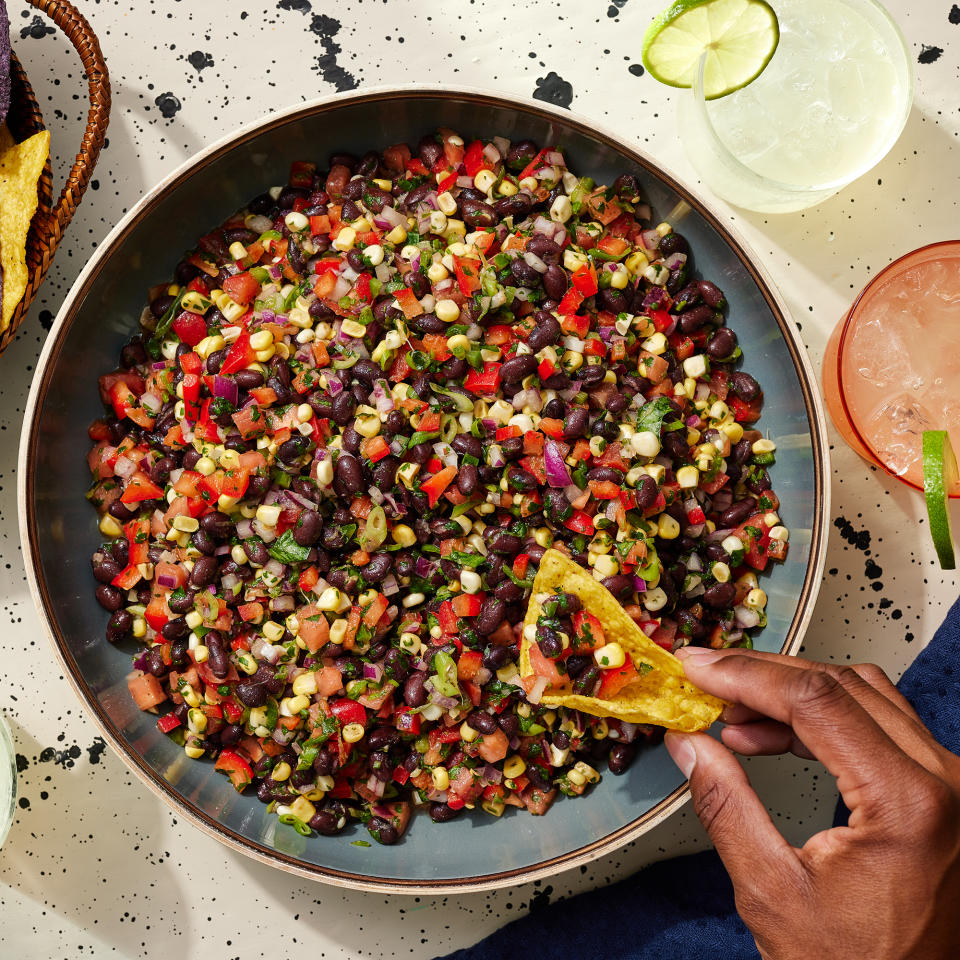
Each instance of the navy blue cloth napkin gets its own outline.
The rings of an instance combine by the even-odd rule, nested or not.
[[[597,957],[612,960],[759,960],[753,938],[735,911],[732,885],[717,854],[710,851],[655,864],[619,883],[540,908],[499,930],[476,945],[453,953],[442,960],[575,960]],[[960,603],[958,599],[927,648],[923,650],[897,685],[939,742],[960,756]]]

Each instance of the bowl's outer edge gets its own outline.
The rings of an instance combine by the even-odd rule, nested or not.
[[[370,87],[351,95],[334,94],[266,115],[221,138],[183,162],[140,199],[103,240],[70,289],[42,348],[25,409],[18,460],[19,527],[28,586],[41,622],[64,673],[108,743],[152,792],[176,809],[195,826],[246,856],[302,877],[364,891],[423,895],[479,892],[537,880],[585,864],[639,837],[677,811],[690,797],[685,784],[633,822],[570,853],[522,869],[435,883],[389,878],[375,880],[358,874],[304,866],[302,862],[220,828],[217,822],[190,805],[177,802],[161,780],[140,756],[129,750],[115,734],[87,689],[77,681],[70,661],[47,613],[38,579],[33,536],[33,455],[37,440],[37,415],[46,392],[48,369],[59,348],[60,334],[72,318],[73,308],[117,239],[155,204],[169,186],[236,143],[258,134],[261,129],[308,113],[374,99],[421,98],[456,96],[536,114],[600,139],[650,170],[690,203],[732,247],[747,270],[753,274],[778,323],[798,372],[810,421],[814,462],[816,511],[806,578],[782,654],[796,655],[808,627],[824,569],[830,511],[829,457],[824,410],[810,359],[774,282],[744,239],[714,213],[709,201],[662,169],[651,156],[625,142],[591,118],[530,100],[497,95],[472,87],[441,88],[412,84]]]

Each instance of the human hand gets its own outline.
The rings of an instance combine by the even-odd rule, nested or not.
[[[806,960],[841,956],[849,960],[938,960],[956,957],[960,940],[960,759],[938,744],[884,673],[874,665],[839,667],[753,651],[687,647],[679,652],[687,676],[704,690],[735,704],[724,712],[723,745],[705,734],[666,733],[666,746],[689,782],[695,809],[732,878],[738,910],[765,960]],[[732,751],[746,755],[785,753],[820,760],[834,776],[850,815],[849,826],[820,831],[798,850],[781,837]]]

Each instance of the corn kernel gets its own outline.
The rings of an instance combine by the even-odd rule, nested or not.
[[[567,779],[576,786],[583,786],[586,782],[585,776],[574,768],[567,772]]]
[[[449,775],[447,769],[441,766],[437,766],[432,772],[432,779],[434,787],[437,791],[446,791],[449,787]]]
[[[416,593],[407,594],[402,601],[402,606],[405,608],[411,608],[425,601],[426,597],[423,593],[415,592]]]
[[[132,633],[135,638],[143,638],[146,634],[146,621],[141,617],[136,617],[133,622]]]
[[[756,574],[751,571],[743,574],[737,579],[737,583],[745,587],[749,590],[758,588],[758,580]]]
[[[291,715],[295,715],[300,713],[300,711],[308,709],[310,705],[310,701],[306,695],[301,694],[287,699],[287,704]]]
[[[589,261],[586,255],[577,251],[573,250],[568,247],[564,252],[563,264],[564,268],[571,272],[575,271],[581,267],[587,265]]]
[[[335,644],[339,645],[343,644],[349,624],[347,620],[341,618],[336,620],[330,625],[329,632],[329,641]]]
[[[561,194],[556,197],[551,206],[549,213],[550,219],[557,223],[566,223],[572,215],[572,204],[568,196]]]
[[[772,540],[776,540],[784,542],[788,542],[789,538],[789,530],[784,526],[780,525],[776,525],[769,530],[769,535]]]
[[[600,774],[592,767],[583,761],[578,761],[575,765],[573,769],[585,777],[586,782],[593,783],[600,781]]]
[[[495,184],[497,180],[496,174],[491,170],[486,169],[482,169],[474,176],[474,186],[479,190],[485,193],[489,192]]]
[[[661,444],[657,436],[651,431],[640,431],[633,434],[630,440],[630,446],[635,454],[648,458],[652,458],[657,456],[661,449]]]
[[[611,288],[621,290],[626,288],[630,279],[630,275],[626,268],[619,267],[612,274],[610,284]]]
[[[610,554],[600,554],[596,559],[594,566],[595,576],[599,579],[603,579],[607,577],[613,576],[619,573],[619,564],[616,558]]]
[[[208,722],[208,718],[200,709],[192,708],[187,712],[187,726],[190,731],[194,733],[198,733],[202,734],[207,728]]]
[[[707,369],[707,363],[705,355],[701,354],[696,354],[689,357],[683,361],[683,369],[686,376],[695,379],[705,376]]]
[[[744,547],[743,541],[736,535],[729,535],[722,541],[721,546],[727,553],[731,555],[738,551],[742,551]]]
[[[363,437],[370,438],[375,436],[380,433],[381,423],[379,416],[375,411],[368,412],[365,410],[361,413],[362,408],[358,408],[358,414],[354,423],[354,429]]]
[[[447,339],[447,348],[457,356],[463,356],[469,351],[471,344],[469,338],[463,334],[457,334]]]
[[[762,610],[767,604],[767,595],[762,588],[756,587],[749,591],[744,601],[745,606],[751,609],[758,610]]]
[[[341,591],[334,587],[327,587],[321,594],[315,603],[320,611],[329,612],[334,611],[339,607],[342,597]]]
[[[194,469],[198,472],[205,476],[210,476],[216,471],[216,463],[209,457],[203,456],[196,462]]]
[[[282,508],[276,504],[260,504],[256,510],[256,519],[261,523],[269,527],[275,527],[279,521]]]
[[[357,235],[355,230],[351,227],[343,227],[340,231],[335,239],[333,240],[332,245],[335,249],[342,252],[346,252],[352,249],[355,244]]]
[[[711,566],[711,574],[718,583],[725,583],[729,582],[731,575],[730,568],[728,564],[722,561],[718,561]]]
[[[453,196],[449,191],[444,191],[437,196],[437,204],[439,208],[445,215],[450,216],[457,212],[457,202]]]
[[[643,597],[642,603],[647,610],[653,612],[660,610],[666,605],[668,598],[663,588],[655,587],[647,590]]]
[[[479,737],[479,732],[468,724],[467,722],[463,722],[461,725],[459,730],[461,739],[465,742],[474,742]]]
[[[686,465],[677,469],[676,478],[679,486],[684,489],[692,489],[696,488],[699,482],[699,471],[696,466]]]
[[[445,299],[437,300],[434,311],[438,319],[446,323],[453,323],[460,317],[460,309],[456,302],[450,299]]]
[[[624,649],[619,643],[611,642],[594,651],[594,657],[597,664],[603,668],[614,669],[624,666],[626,659]]]
[[[397,477],[404,486],[409,490],[413,489],[415,479],[420,470],[420,465],[412,462],[407,462],[400,465],[397,471]]]
[[[180,515],[173,518],[172,525],[175,530],[191,533],[194,532],[199,528],[199,522],[196,518],[185,515]]]
[[[306,823],[315,815],[316,809],[313,804],[303,796],[300,796],[290,804],[290,813],[299,820]]]
[[[653,335],[642,342],[641,347],[643,350],[654,355],[660,355],[666,351],[667,347],[667,341],[665,335],[661,332],[655,332]]]
[[[247,563],[248,559],[246,553],[241,545],[237,544],[232,547],[230,553],[232,560],[239,565]]]
[[[262,630],[265,637],[271,643],[276,643],[280,641],[284,634],[284,626],[272,620],[263,624]]]
[[[508,778],[513,779],[522,775],[526,769],[526,764],[523,758],[515,754],[510,757],[504,762],[503,769],[504,776]]]
[[[720,429],[727,437],[731,443],[738,443],[742,438],[744,432],[742,425],[736,422],[721,424]]]
[[[625,259],[625,267],[630,271],[630,273],[635,275],[643,271],[649,264],[649,260],[643,251],[637,250]]]
[[[270,773],[270,778],[276,782],[283,782],[289,779],[292,771],[289,763],[283,761],[274,767]]]
[[[549,549],[553,543],[553,534],[549,527],[539,527],[534,532],[534,539],[537,544],[545,549]]]
[[[204,756],[205,751],[203,747],[191,743],[187,743],[184,748],[184,751],[187,756],[192,759],[198,759]]]
[[[400,648],[413,655],[419,652],[422,647],[422,643],[417,635],[409,632],[405,632],[400,635],[399,642]]]
[[[109,537],[118,537],[123,533],[123,529],[116,519],[108,514],[104,514],[99,523],[99,528],[100,532]]]
[[[474,594],[480,591],[482,584],[481,576],[473,570],[463,570],[460,574],[460,583],[464,592],[468,594]]]
[[[673,229],[671,225],[664,221],[657,225],[656,230],[660,238],[662,238],[671,233],[672,233]]]
[[[258,664],[254,657],[247,652],[241,652],[237,654],[235,659],[237,667],[246,675],[252,675],[256,673],[258,669]]]
[[[751,449],[754,454],[766,454],[773,453],[776,449],[776,442],[766,438],[762,438],[755,441],[752,445]]]
[[[392,530],[392,539],[398,544],[404,547],[409,547],[414,545],[417,541],[416,535],[410,526],[405,524],[399,524]]]
[[[386,235],[384,239],[388,242],[395,245],[401,244],[407,239],[407,230],[402,226],[398,225],[389,232]]]
[[[195,610],[191,610],[186,614],[185,619],[186,624],[191,630],[195,630],[198,627],[202,626],[203,622],[202,614]]]

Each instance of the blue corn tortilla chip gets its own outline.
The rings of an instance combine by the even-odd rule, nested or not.
[[[9,26],[9,20],[5,0],[0,0],[0,122],[5,120],[9,109],[11,88],[10,77],[10,56],[11,52]]]

